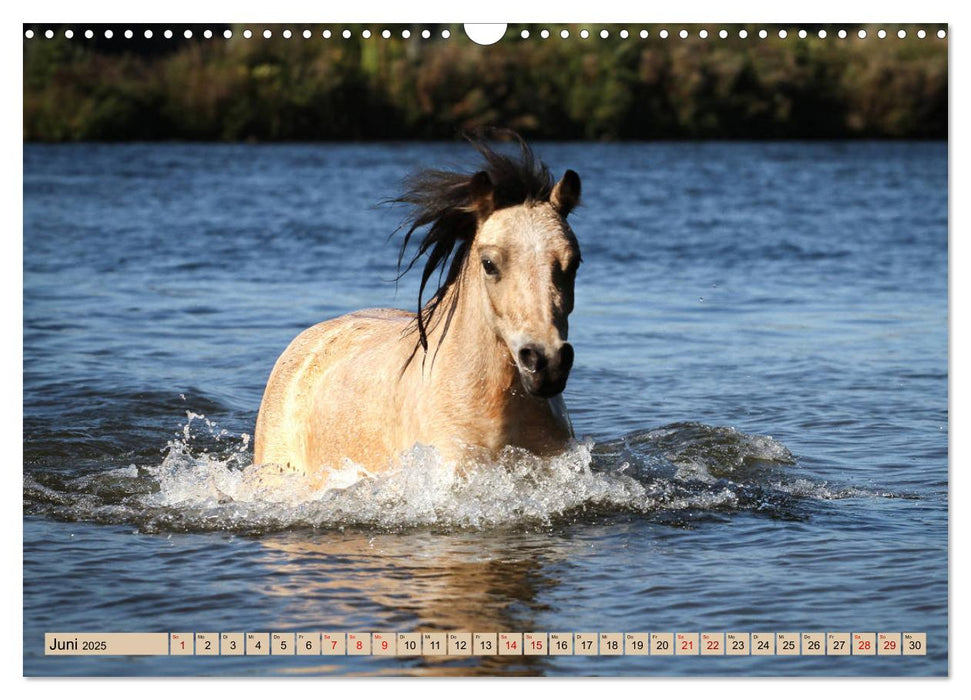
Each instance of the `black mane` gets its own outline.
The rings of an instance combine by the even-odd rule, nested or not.
[[[418,342],[424,350],[428,349],[427,333],[448,290],[458,279],[478,226],[479,208],[477,188],[485,173],[492,188],[491,210],[535,202],[548,201],[554,185],[552,176],[547,166],[539,160],[521,137],[511,131],[500,131],[519,143],[519,155],[515,157],[493,151],[479,136],[468,139],[484,160],[480,169],[470,173],[439,170],[421,170],[405,180],[403,193],[390,202],[407,204],[412,208],[401,228],[408,227],[400,249],[398,260],[399,280],[424,256],[428,255],[422,273],[415,326],[419,335]],[[427,230],[420,234],[418,249],[401,271],[408,245],[416,231],[427,226]],[[423,306],[422,300],[426,286],[437,268],[439,273],[438,286],[428,303]],[[446,320],[446,331],[454,309],[453,305]]]

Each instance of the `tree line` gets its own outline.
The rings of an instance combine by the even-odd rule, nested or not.
[[[509,127],[532,139],[691,139],[946,138],[948,122],[947,42],[932,33],[920,40],[909,26],[905,40],[896,37],[897,26],[882,40],[872,30],[861,40],[855,27],[841,40],[833,27],[820,39],[815,26],[807,38],[798,38],[793,30],[782,40],[775,29],[763,40],[754,26],[742,40],[735,25],[728,39],[718,38],[715,26],[703,40],[694,26],[688,39],[659,37],[659,26],[632,26],[625,40],[614,26],[569,26],[570,38],[562,39],[557,25],[544,40],[539,26],[517,25],[497,44],[485,47],[469,42],[458,25],[442,40],[440,27],[430,27],[431,39],[422,38],[417,26],[406,40],[397,26],[391,40],[380,37],[383,26],[370,27],[371,37],[363,38],[359,24],[347,40],[336,27],[328,40],[316,26],[311,39],[304,39],[299,26],[287,40],[278,26],[267,40],[256,30],[248,40],[234,27],[232,40],[222,38],[222,27],[208,40],[197,30],[191,38],[123,38],[117,30],[112,39],[65,38],[58,27],[52,40],[39,35],[24,41],[24,141],[147,140],[266,141],[394,139],[451,139],[462,131],[490,125]],[[591,37],[580,39],[579,29],[587,28]],[[524,27],[531,38],[519,38]]]

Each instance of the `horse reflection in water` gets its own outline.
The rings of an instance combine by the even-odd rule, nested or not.
[[[325,539],[309,538],[303,532],[260,538],[264,554],[262,565],[273,571],[269,586],[260,589],[263,594],[288,600],[279,628],[311,631],[408,632],[516,632],[537,630],[540,614],[548,614],[548,606],[535,600],[541,590],[548,596],[553,579],[543,568],[571,555],[571,551],[548,551],[546,535],[491,533],[486,538],[474,533],[453,533],[447,539],[428,531],[403,534],[329,533]],[[389,667],[386,657],[373,657],[375,673],[425,675],[541,674],[550,666],[549,656],[480,656],[466,657],[429,656],[406,658]],[[347,659],[320,657],[319,666],[299,664],[293,668],[296,673],[332,672],[347,673]],[[367,674],[367,670],[354,669],[354,675]]]
[[[468,459],[489,460],[509,444],[543,456],[562,452],[573,435],[562,395],[575,356],[568,338],[568,318],[573,308],[574,278],[581,259],[578,243],[566,219],[580,198],[580,178],[570,169],[555,183],[548,169],[519,137],[518,158],[502,154],[479,142],[473,142],[484,159],[483,168],[472,174],[426,170],[411,177],[397,202],[410,206],[409,227],[399,255],[399,270],[409,242],[417,232],[419,247],[404,272],[425,256],[416,313],[387,309],[363,310],[324,322],[301,333],[278,359],[266,387],[255,430],[255,462],[304,475],[314,486],[327,487],[330,475],[348,461],[373,474],[395,468],[400,454],[417,444],[435,446],[447,464],[460,465]],[[441,283],[426,305],[421,304],[427,284],[437,271]]]

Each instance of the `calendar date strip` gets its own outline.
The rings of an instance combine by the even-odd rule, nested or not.
[[[567,655],[614,656],[925,656],[927,644],[926,633],[908,632],[649,632],[637,633],[581,632],[425,632],[405,633],[383,632],[251,632],[169,633],[45,633],[45,655],[84,656],[428,656],[560,656]]]

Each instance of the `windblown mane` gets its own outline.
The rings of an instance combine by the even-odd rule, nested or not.
[[[469,141],[485,160],[478,170],[468,173],[432,169],[419,171],[405,180],[403,193],[390,202],[407,204],[412,208],[401,228],[408,227],[400,249],[398,260],[399,279],[411,269],[422,257],[427,256],[422,273],[416,319],[413,329],[418,331],[418,343],[426,352],[428,348],[427,331],[434,323],[441,304],[451,286],[457,282],[478,226],[478,212],[476,194],[476,178],[484,171],[493,187],[493,210],[533,202],[548,201],[554,184],[552,176],[547,166],[539,160],[521,137],[510,131],[493,132],[509,136],[519,144],[518,158],[493,151],[480,137],[469,137]],[[419,248],[401,271],[409,243],[416,232],[428,226],[418,237]],[[423,307],[422,299],[428,282],[437,269],[439,273],[437,289]],[[455,307],[453,302],[446,320],[446,331]]]

